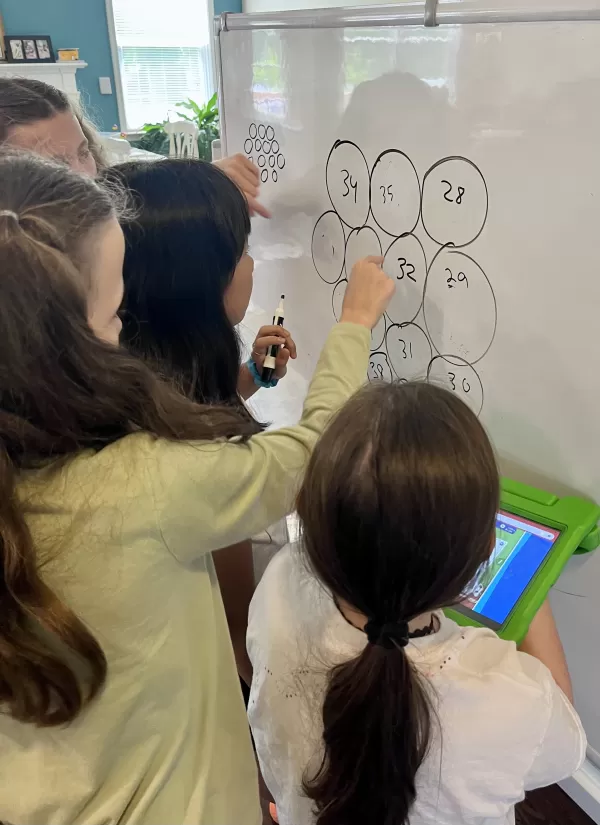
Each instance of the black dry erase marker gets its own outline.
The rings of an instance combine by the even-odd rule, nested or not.
[[[264,383],[269,383],[273,378],[276,365],[276,359],[279,349],[279,345],[271,345],[265,358],[262,369],[261,378]],[[282,327],[284,320],[284,308],[283,304],[285,296],[281,294],[280,302],[275,312],[273,319],[273,325]]]

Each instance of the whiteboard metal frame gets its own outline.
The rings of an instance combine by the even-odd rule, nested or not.
[[[219,32],[242,30],[275,29],[299,29],[388,26],[426,26],[539,22],[570,22],[600,20],[600,0],[581,0],[569,3],[564,0],[499,0],[484,2],[477,0],[426,0],[426,2],[411,2],[394,5],[295,10],[278,12],[250,13],[224,13],[219,19]]]

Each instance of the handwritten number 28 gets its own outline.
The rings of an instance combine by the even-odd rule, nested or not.
[[[354,192],[354,202],[357,203],[357,190],[358,184],[353,178],[349,171],[345,169],[340,170],[344,176],[343,183],[346,189],[347,190],[341,194],[344,198],[349,196],[352,189]]]
[[[447,202],[454,203],[460,205],[462,201],[465,191],[464,187],[458,186],[457,189],[457,194],[455,198],[451,197],[453,186],[448,180],[443,180],[440,182],[448,187],[444,194],[444,198]]]

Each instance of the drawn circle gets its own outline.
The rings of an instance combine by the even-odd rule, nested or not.
[[[266,140],[265,140],[262,145],[262,149],[265,154],[269,154],[271,150],[271,142]]]
[[[338,141],[334,145],[329,154],[326,165],[326,186],[331,203],[343,222],[351,228],[359,228],[365,224],[369,213],[369,176],[367,164],[364,154],[354,143],[347,141]]]
[[[369,256],[381,256],[382,252],[381,247],[381,243],[377,234],[370,226],[365,226],[359,229],[352,230],[346,242],[345,261],[345,268],[347,277],[349,277],[353,267],[357,261]]]
[[[392,149],[382,153],[375,162],[370,177],[370,201],[373,218],[382,230],[395,237],[413,232],[417,225],[421,206],[421,190],[417,170],[408,156],[401,151]]]
[[[380,380],[384,380],[390,382],[393,380],[392,370],[389,364],[387,356],[384,352],[372,352],[369,359],[369,365],[367,373],[368,380],[371,382]]]
[[[344,266],[345,240],[343,226],[339,217],[334,211],[328,211],[319,217],[315,225],[312,236],[311,251],[314,266],[320,278],[328,284],[334,284],[339,280]]]
[[[458,358],[472,365],[482,359],[489,349],[495,336],[497,321],[497,304],[491,284],[483,270],[473,258],[451,247],[442,247],[430,265],[425,284],[423,307],[426,328],[436,353],[455,353]]]
[[[487,186],[482,174],[476,165],[466,158],[458,157],[449,157],[438,162],[429,169],[424,178],[421,212],[424,229],[431,239],[442,245],[451,244],[456,247],[462,247],[474,241],[482,233],[488,213],[488,195]]]
[[[271,168],[274,168],[275,164],[275,156],[271,155],[270,155],[268,159],[268,163]]]
[[[266,136],[267,140],[272,141],[274,137],[274,130],[272,126],[268,125],[266,128]]]
[[[276,170],[274,169],[273,168],[271,175],[272,173],[272,179],[275,184],[278,180],[278,175]]]
[[[384,343],[386,332],[386,326],[385,315],[383,315],[371,332],[371,350],[380,350]]]
[[[268,179],[268,170],[266,169],[262,169],[261,174],[261,182],[265,183]]]
[[[250,155],[249,158],[248,158],[251,163],[254,163],[254,159],[253,156]]]
[[[266,160],[265,156],[261,154],[258,158],[258,164],[259,168],[263,168],[266,164]]]
[[[387,329],[385,340],[389,363],[398,379],[406,381],[426,377],[429,365],[432,359],[432,347],[425,332],[419,325],[412,323],[394,324]]]
[[[256,152],[260,152],[262,147],[262,142],[258,139],[256,139],[254,144]]]
[[[254,140],[257,136],[257,129],[256,124],[252,123],[249,128],[249,135],[252,140]]]
[[[254,145],[253,141],[249,138],[245,139],[244,148],[245,153],[249,155],[252,152]]]
[[[406,234],[393,242],[387,250],[384,260],[383,268],[387,275],[394,279],[396,290],[388,306],[387,315],[396,324],[414,321],[422,305],[423,295],[427,274],[427,267],[424,249],[419,239],[414,234]]]
[[[272,142],[272,151],[275,155],[279,153],[279,145],[278,141],[274,139]]]
[[[341,279],[336,285],[333,291],[332,298],[332,308],[334,316],[337,322],[339,322],[341,318],[342,309],[346,288],[348,283],[346,279]]]
[[[482,409],[484,400],[484,393],[482,381],[476,370],[466,361],[459,356],[445,354],[435,356],[431,361],[427,370],[427,381],[431,383],[440,384],[453,391],[479,416]]]
[[[258,136],[260,139],[264,139],[265,137],[266,132],[265,127],[263,124],[259,124],[258,127]]]
[[[277,158],[277,165],[280,170],[282,170],[285,166],[285,159],[283,155],[278,153]]]

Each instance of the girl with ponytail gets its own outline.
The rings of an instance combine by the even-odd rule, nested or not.
[[[276,803],[279,825],[507,825],[514,822],[514,807],[527,789],[553,783],[575,772],[585,755],[585,735],[567,697],[571,687],[549,606],[540,611],[523,646],[530,656],[483,628],[461,628],[445,617],[442,608],[456,603],[491,554],[500,483],[493,451],[479,420],[453,393],[425,383],[380,384],[364,389],[343,407],[316,447],[297,502],[303,534],[299,545],[286,547],[271,561],[251,604],[248,648],[254,671],[249,714],[263,775]]]

